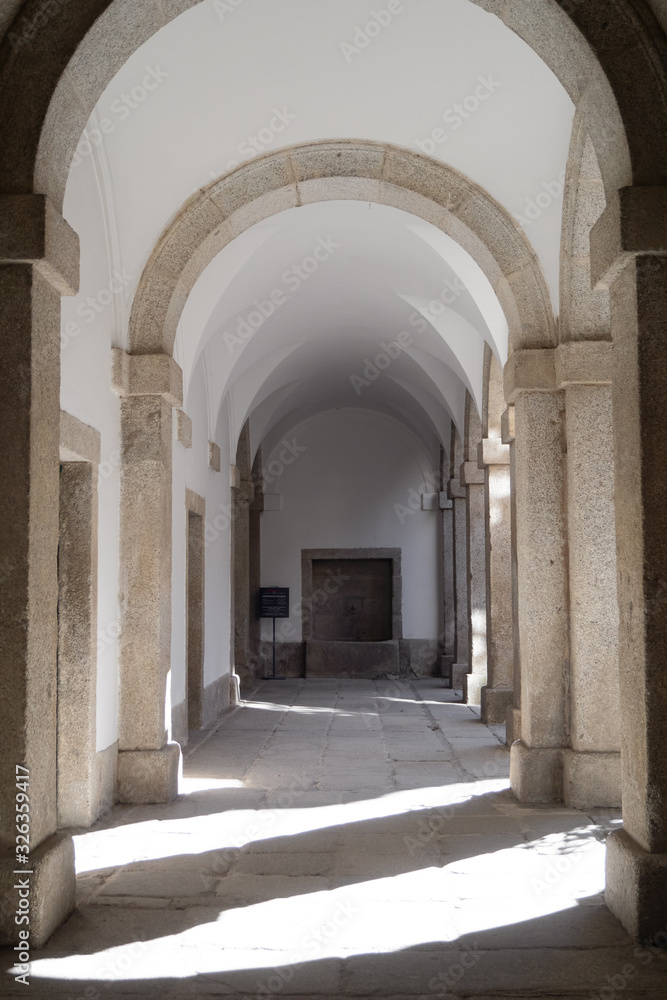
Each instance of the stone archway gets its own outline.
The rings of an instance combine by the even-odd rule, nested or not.
[[[478,186],[448,166],[410,150],[359,140],[340,140],[307,144],[267,154],[212,182],[186,202],[173,221],[162,233],[140,279],[130,319],[129,341],[131,354],[172,354],[178,322],[189,293],[206,266],[230,242],[254,224],[280,212],[304,204],[340,199],[368,201],[404,209],[447,233],[474,258],[488,278],[508,318],[511,349],[551,347],[556,343],[555,326],[547,288],[536,256],[524,234],[511,215]]]
[[[613,840],[611,901],[633,933],[640,935],[660,916],[664,924],[665,903],[646,906],[644,900],[652,879],[665,879],[663,857],[667,852],[667,777],[662,761],[667,713],[661,661],[667,635],[663,595],[667,563],[664,490],[654,471],[667,465],[664,337],[667,311],[667,267],[665,260],[667,146],[654,138],[667,134],[664,38],[645,0],[609,0],[602,12],[596,0],[545,0],[537,9],[534,1],[476,0],[486,9],[498,14],[546,60],[576,100],[597,154],[609,205],[593,232],[593,276],[612,287],[612,328],[617,346],[614,380],[614,412],[618,502],[621,660],[627,673],[628,719],[625,740],[628,787],[625,833]],[[15,571],[15,584],[4,606],[2,624],[5,644],[15,666],[10,683],[21,696],[0,718],[5,762],[20,758],[31,764],[37,801],[32,834],[42,862],[33,890],[35,944],[45,939],[65,912],[51,902],[53,883],[71,881],[71,842],[55,836],[55,803],[45,762],[52,753],[51,729],[41,723],[52,716],[52,678],[55,661],[57,583],[54,565],[58,528],[54,515],[58,460],[58,295],[76,287],[77,240],[60,215],[68,167],[84,125],[102,90],[131,53],[164,24],[195,4],[190,0],[169,3],[98,0],[54,18],[52,0],[25,3],[11,30],[31,43],[14,47],[6,38],[0,51],[0,188],[6,220],[0,253],[3,340],[7,374],[2,378],[7,486],[2,501],[7,544]],[[136,356],[127,368],[128,384],[136,386],[149,375],[161,401],[178,398],[178,374],[161,353],[157,381]],[[528,352],[513,368],[512,380],[550,377],[550,360]],[[0,791],[6,816],[13,788],[13,776],[5,773]],[[25,609],[41,609],[24,629]],[[28,711],[27,690],[39,692]],[[3,828],[3,839],[9,844],[13,830]],[[632,610],[646,607],[646,619]],[[535,410],[530,419],[548,419]],[[13,941],[13,927],[2,930]]]
[[[15,41],[4,40],[0,72],[0,124],[6,135],[12,137],[0,154],[0,191],[16,193],[43,192],[60,208],[71,159],[86,122],[104,88],[130,55],[159,29],[203,0],[143,0],[95,0],[66,17],[55,17],[52,0],[37,0],[22,7],[10,28]],[[503,0],[471,0],[498,17],[533,48],[558,77],[585,118],[586,127],[593,140],[608,195],[626,184],[661,184],[667,172],[667,158],[660,145],[645,141],[649,128],[659,135],[667,132],[666,84],[660,65],[662,33],[647,0],[609,0],[602,12],[596,0],[544,0],[536,7],[534,0],[507,3]],[[627,73],[628,59],[632,61],[633,72]]]

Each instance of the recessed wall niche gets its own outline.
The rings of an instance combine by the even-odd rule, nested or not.
[[[401,590],[401,549],[329,549],[325,550],[302,550],[303,636],[306,646],[306,674],[312,676],[397,676],[399,669],[399,641],[402,637]]]

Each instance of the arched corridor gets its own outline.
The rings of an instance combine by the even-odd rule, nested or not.
[[[0,932],[7,988],[64,992],[70,977],[111,995],[265,991],[252,932],[276,923],[283,978],[269,993],[288,995],[540,995],[550,983],[559,996],[602,995],[637,965],[637,996],[657,996],[667,933],[667,766],[665,442],[667,15],[661,0],[391,0],[370,11],[357,0],[67,0],[6,0],[0,12],[0,291],[2,451],[0,598]],[[346,880],[368,888],[363,917],[314,962],[285,960],[314,907],[336,905]],[[94,973],[108,948],[128,946],[152,939],[141,980]],[[509,892],[508,877],[538,882],[541,857],[574,858],[577,876],[564,888]],[[489,952],[460,984],[428,985],[452,964],[451,952],[478,933]],[[284,832],[230,844],[236,827],[268,812]],[[449,808],[446,827],[413,859],[406,838]],[[169,913],[163,936],[138,929],[151,911]],[[524,977],[506,973],[515,947],[530,950]],[[305,782],[299,804],[278,802],[295,779]],[[193,942],[205,909],[211,937]],[[194,879],[202,892],[171,892]]]

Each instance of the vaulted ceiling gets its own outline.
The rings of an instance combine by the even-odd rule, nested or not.
[[[80,296],[64,305],[64,321],[81,316],[81,305],[115,280],[123,285],[110,308],[95,318],[118,346],[126,346],[130,307],[143,269],[161,232],[190,196],[213,179],[268,151],[323,139],[364,139],[406,147],[447,163],[487,191],[522,226],[539,259],[557,310],[562,194],[574,108],[560,83],[534,52],[495,17],[468,0],[392,0],[372,12],[359,0],[314,5],[311,0],[205,0],[161,29],[128,60],[101,96],[74,158],[67,187],[65,215],[82,238],[82,280]],[[435,227],[399,209],[360,201],[326,201],[280,213],[253,226],[216,256],[192,290],[179,325],[175,355],[185,374],[186,394],[198,365],[205,367],[210,425],[215,428],[221,406],[227,406],[232,443],[249,417],[256,447],[268,432],[324,407],[363,405],[399,415],[425,440],[448,442],[451,419],[461,429],[466,389],[480,408],[484,343],[505,363],[508,328],[489,283],[465,251]],[[401,350],[376,377],[374,359],[402,335]]]

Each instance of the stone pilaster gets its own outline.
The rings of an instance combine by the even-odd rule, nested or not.
[[[565,752],[563,795],[566,804],[578,808],[621,806],[620,716],[618,642],[618,606],[616,576],[616,545],[614,515],[614,473],[610,342],[584,341],[561,344],[556,353],[557,383],[565,389],[567,450],[567,498],[571,661],[570,684],[571,708],[571,749]]]
[[[567,697],[569,666],[568,580],[563,449],[565,440],[565,394],[556,390],[554,351],[528,350],[513,353],[505,370],[505,397],[515,406],[514,483],[516,502],[517,596],[518,629],[521,653],[521,740],[511,744],[511,778],[513,791],[521,801],[554,801],[562,798],[563,749],[569,745],[569,706]]]
[[[254,460],[252,470],[252,498],[249,508],[249,644],[250,663],[259,664],[261,660],[261,635],[262,619],[258,617],[257,597],[261,583],[261,536],[262,512],[264,508],[262,449],[260,445]]]
[[[463,690],[465,676],[469,668],[469,629],[467,527],[467,494],[458,477],[458,471],[463,460],[463,448],[461,439],[454,428],[452,428],[451,469],[457,473],[447,482],[447,496],[452,502],[453,548],[453,580],[455,603],[455,630],[454,653],[455,661],[452,667],[452,688]]]
[[[464,696],[467,703],[480,706],[482,688],[487,684],[486,585],[485,515],[485,497],[484,472],[478,468],[476,462],[466,462],[461,467],[461,484],[466,490],[468,561],[469,648],[468,659],[470,669],[465,678]]]
[[[515,745],[513,756],[513,783],[520,797],[529,800],[561,799],[577,808],[609,807],[620,804],[619,718],[615,536],[613,527],[614,493],[611,430],[611,345],[605,341],[567,342],[552,350],[518,352],[507,366],[506,383],[509,398],[516,400],[516,474],[519,604],[522,669],[522,742]],[[527,445],[525,434],[534,436],[541,456]],[[550,664],[549,677],[545,677],[538,663]],[[541,530],[530,536],[531,519]],[[539,631],[543,637],[539,654]]]
[[[516,535],[516,469],[514,444],[515,440],[515,407],[509,404],[501,416],[501,442],[509,447],[510,501],[511,571],[511,595],[513,646],[513,692],[512,703],[507,707],[506,722],[506,742],[508,746],[521,738],[521,673],[520,638],[518,608],[518,577]]]
[[[468,574],[469,646],[468,658],[469,670],[465,678],[464,697],[468,704],[480,705],[482,688],[487,684],[486,544],[485,523],[485,478],[483,470],[478,469],[477,454],[481,436],[481,422],[472,397],[467,393],[466,403],[465,459],[460,468],[460,482],[466,491]]]
[[[667,641],[667,460],[667,274],[667,188],[624,189],[605,211],[590,235],[593,279],[610,288],[613,344],[613,402],[619,614],[619,654],[622,715],[623,829],[611,835],[607,843],[607,903],[634,937],[649,942],[667,926],[667,675],[664,664]]]
[[[235,481],[232,487],[232,582],[232,609],[234,670],[241,678],[242,682],[255,676],[256,670],[250,657],[250,584],[251,570],[250,547],[250,508],[254,494],[251,471],[249,425],[247,421],[241,432],[237,448]]]
[[[74,294],[78,285],[78,239],[64,220],[42,196],[25,195],[0,197],[0,333],[3,361],[0,371],[0,442],[2,446],[3,472],[0,494],[0,643],[2,650],[3,691],[0,701],[0,944],[16,945],[19,929],[14,918],[19,901],[15,875],[17,847],[16,810],[17,774],[25,780],[27,770],[30,819],[30,871],[31,945],[39,947],[74,907],[74,856],[71,836],[56,832],[58,578],[59,504],[60,346],[60,294]]]
[[[487,345],[485,349],[484,382],[485,392],[482,420],[483,438],[478,447],[477,462],[479,469],[484,470],[485,506],[486,601],[487,664],[488,684],[482,688],[481,697],[482,718],[485,723],[505,724],[507,711],[512,702],[514,643],[512,611],[510,447],[502,442],[502,417],[505,407],[502,368]]]
[[[100,433],[63,411],[60,420],[60,530],[58,560],[59,592],[58,625],[58,729],[57,752],[57,802],[59,827],[88,826],[96,819],[99,806],[96,796],[97,631],[98,575],[98,471],[100,459]]]
[[[444,449],[441,449],[441,490],[439,504],[441,513],[442,547],[442,592],[443,596],[441,646],[442,653],[441,658],[443,672],[452,679],[452,668],[455,661],[456,645],[456,604],[455,571],[454,520],[454,501],[448,497],[446,491],[449,474]]]
[[[176,743],[168,743],[167,718],[167,675],[170,667],[171,633],[172,474],[173,408],[182,405],[182,372],[168,355],[130,355],[116,349],[113,353],[113,387],[121,397],[120,542],[120,619],[119,662],[120,666],[118,800],[131,803],[154,803],[171,801],[177,794],[181,747]]]
[[[488,681],[481,694],[482,718],[484,722],[498,724],[505,722],[508,708],[512,704],[514,659],[511,564],[511,499],[509,447],[496,438],[487,438],[480,443],[478,465],[485,470],[485,505],[487,608],[487,659]]]

